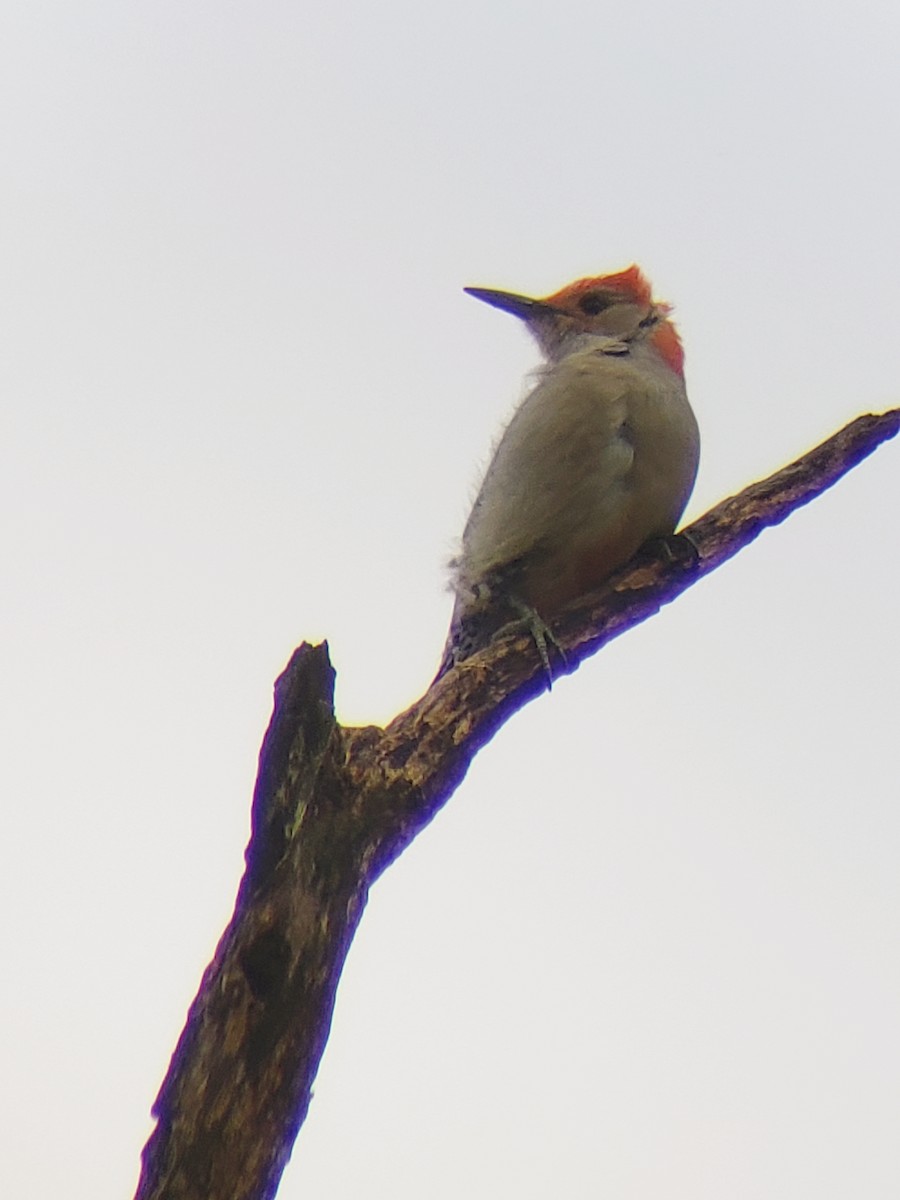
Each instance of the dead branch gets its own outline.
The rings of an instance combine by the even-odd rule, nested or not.
[[[512,630],[438,680],[423,698],[385,728],[340,728],[333,715],[333,672],[325,645],[299,647],[276,684],[273,715],[261,749],[252,813],[252,832],[234,914],[203,977],[154,1108],[157,1126],[146,1146],[136,1200],[271,1200],[310,1102],[312,1085],[327,1038],[338,980],[371,885],[438,811],[462,779],[475,753],[512,714],[545,686],[543,671],[529,634]],[[802,458],[712,509],[686,531],[697,554],[641,556],[563,616],[554,631],[566,654],[568,673],[610,640],[650,616],[755,538],[825,490],[900,428],[900,408],[884,414],[860,417]]]

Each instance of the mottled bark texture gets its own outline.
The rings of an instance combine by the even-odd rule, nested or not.
[[[246,865],[233,916],[201,983],[154,1109],[158,1124],[144,1151],[138,1200],[262,1200],[273,1196],[310,1102],[312,1084],[328,1036],[337,983],[372,882],[432,818],[461,780],[474,754],[512,713],[547,685],[530,633],[513,627],[499,633],[489,646],[439,679],[422,699],[385,728],[340,728],[333,715],[333,672],[325,645],[299,647],[276,685],[274,713],[261,750]],[[553,630],[567,658],[557,673],[570,672],[603,644],[651,615],[760,534],[823,491],[900,428],[900,409],[878,416],[862,416],[796,462],[716,507],[686,530],[690,540],[643,554],[595,593],[564,614]]]

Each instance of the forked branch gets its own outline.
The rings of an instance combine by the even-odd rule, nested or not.
[[[158,1126],[145,1147],[136,1200],[271,1200],[312,1097],[311,1088],[329,1032],[336,986],[371,884],[448,800],[477,751],[510,715],[545,687],[544,673],[529,634],[512,630],[438,680],[423,698],[385,728],[341,728],[333,716],[333,672],[325,645],[299,647],[276,684],[274,712],[263,743],[253,803],[252,832],[234,914],[202,981],[154,1108]],[[759,535],[825,490],[900,428],[900,410],[860,417],[802,458],[718,505],[686,530],[696,551],[682,556],[641,556],[565,615],[554,629],[571,671],[605,643],[647,618]]]

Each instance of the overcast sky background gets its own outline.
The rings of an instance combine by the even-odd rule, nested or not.
[[[383,723],[420,696],[435,670],[450,613],[444,570],[492,443],[538,357],[518,322],[463,295],[467,283],[545,294],[575,278],[639,263],[677,311],[704,451],[689,517],[787,462],[858,414],[899,404],[900,9],[895,2],[617,5],[598,3],[327,4],[7,0],[0,23],[0,486],[3,490],[2,797],[1,1195],[95,1200],[132,1195],[152,1105],[193,994],[232,908],[249,829],[249,802],[274,679],[299,641],[330,639],[342,721]],[[332,1036],[280,1197],[698,1200],[893,1198],[900,1192],[900,1049],[897,536],[900,445],[891,442],[840,484],[517,715],[482,753],[449,806],[374,888],[340,988]]]

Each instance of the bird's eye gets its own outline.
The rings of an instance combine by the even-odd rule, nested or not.
[[[608,308],[614,303],[614,299],[607,294],[596,292],[589,292],[582,297],[579,301],[579,307],[584,314],[589,315],[596,315]]]

